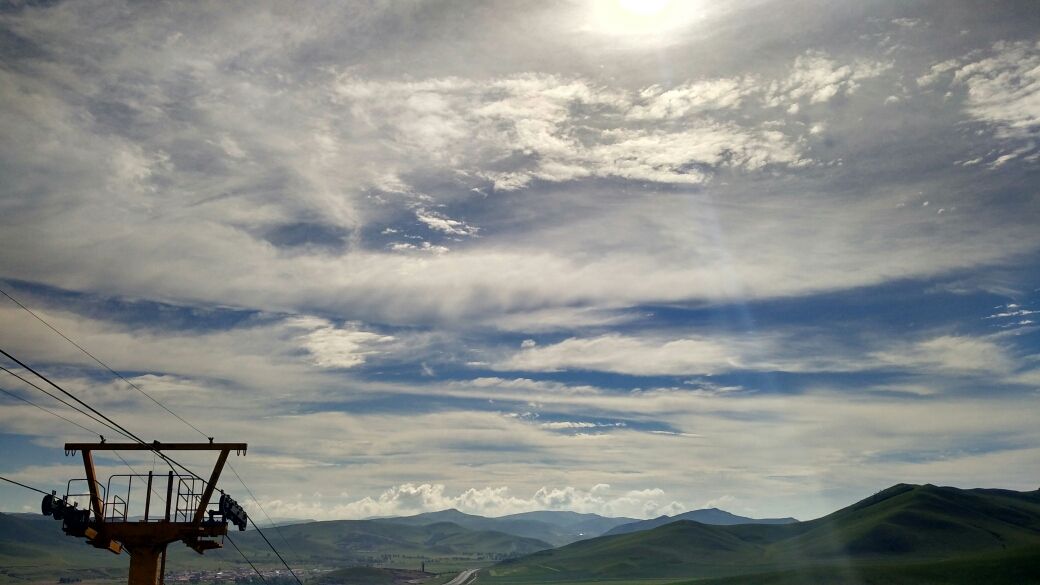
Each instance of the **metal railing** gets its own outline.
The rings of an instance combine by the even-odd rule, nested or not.
[[[144,522],[192,522],[202,500],[205,482],[195,476],[174,474],[171,470],[167,475],[143,474],[116,474],[109,477],[107,484],[95,483],[102,505],[101,515],[105,523],[115,523],[135,521]],[[90,489],[84,486],[82,492],[74,491],[73,485],[86,484],[87,479],[73,479],[68,482],[65,498],[71,503],[82,504],[83,509],[90,509]],[[208,510],[210,519],[219,512]],[[139,504],[141,496],[144,500],[143,507]],[[209,508],[218,503],[210,502]]]

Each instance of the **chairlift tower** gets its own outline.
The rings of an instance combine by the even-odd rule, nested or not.
[[[222,547],[223,537],[227,534],[229,521],[245,531],[247,515],[234,500],[222,492],[215,510],[210,510],[210,503],[222,470],[231,452],[244,456],[247,448],[246,443],[213,443],[212,439],[207,443],[65,443],[66,456],[82,452],[86,478],[69,482],[65,496],[59,499],[56,494],[44,496],[41,512],[63,521],[63,530],[67,535],[84,538],[94,547],[119,554],[125,549],[130,554],[129,585],[158,585],[163,582],[167,545],[180,541],[200,554],[208,550]],[[193,474],[176,474],[171,470],[168,474],[112,475],[104,485],[98,480],[93,458],[94,451],[218,451],[219,455],[208,480],[204,482]],[[135,481],[144,483],[145,499],[143,517],[130,518],[130,493]],[[152,495],[165,490],[164,512],[153,513]],[[85,493],[74,493],[73,484],[86,481],[87,489]],[[88,497],[90,503],[82,510],[74,499]],[[122,491],[124,481],[126,486],[125,498]]]

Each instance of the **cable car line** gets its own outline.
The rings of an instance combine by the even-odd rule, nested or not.
[[[237,545],[231,538],[230,535],[225,535],[225,538],[246,561],[258,576],[260,577],[261,581],[266,583],[266,580],[263,575],[241,550]]]
[[[84,426],[55,412],[48,409],[12,392],[0,387],[1,392],[26,403],[46,413],[56,417],[68,423],[78,427],[91,434],[101,436],[97,431]],[[116,457],[130,470],[133,475],[140,475],[132,465],[116,451],[110,452]],[[165,498],[154,489],[152,489],[152,493],[161,501],[165,503]]]
[[[0,388],[0,392],[1,392],[26,403],[34,407],[63,420],[84,430],[92,434],[97,435],[96,431],[88,428],[57,413],[39,405],[29,400],[3,388]]]
[[[0,288],[0,293],[79,350],[108,371],[121,379],[157,405],[205,438],[210,438],[207,434],[153,397],[58,329],[4,290]],[[253,501],[267,519],[271,526],[287,546],[292,549],[291,545],[276,527],[274,522],[236,469],[229,462],[228,466],[249,494]],[[299,583],[300,581],[292,569],[263,533],[254,520],[250,516],[249,521],[269,545],[281,561]],[[172,462],[200,480],[205,484],[205,480],[193,472],[162,453],[156,452],[161,457],[166,460],[168,465]],[[145,444],[142,440],[136,437],[122,433],[130,439]],[[38,372],[26,367],[35,374],[43,378]],[[47,382],[56,387],[54,383],[44,378]],[[16,374],[8,372],[31,384]],[[12,359],[15,359],[5,352],[3,353]]]
[[[86,349],[67,336],[36,313],[16,299],[4,290],[0,288],[0,294],[6,297],[54,332],[60,336],[105,369],[122,380],[170,414],[182,422],[195,430],[204,436],[207,436],[202,431],[160,402],[131,381],[99,359]]]
[[[151,445],[127,429],[77,397],[73,394],[28,365],[1,348],[0,353],[23,368],[36,376],[106,421],[118,431],[137,443],[144,445]],[[304,585],[300,579],[252,518],[247,518],[281,562],[292,575],[299,585]],[[152,451],[172,467],[176,466],[206,484],[206,480],[190,469],[157,449]],[[22,376],[16,376],[23,380]]]
[[[145,441],[117,423],[57,384],[42,374],[1,348],[0,353],[26,370],[32,373],[79,404],[100,417],[122,432],[129,438],[141,444],[146,444]]]
[[[0,476],[0,480],[2,480],[15,485],[37,492],[45,495],[49,495],[48,492],[38,489],[16,481]]]
[[[10,369],[0,365],[0,369],[45,394],[67,406],[77,412],[84,415],[105,427],[131,440],[135,440],[115,427],[107,423],[96,416],[82,409],[55,395]]]
[[[209,438],[203,431],[173,411],[95,356],[1,288],[2,294],[43,324],[82,352],[108,371],[117,376],[157,405],[204,437]],[[116,430],[128,438],[142,444],[148,443],[59,386],[55,383],[2,349],[0,349],[2,354],[43,380],[116,427]],[[300,585],[303,583],[252,518],[246,517],[282,563]],[[152,451],[171,466],[175,465],[203,482],[204,486],[208,482],[200,476],[170,457],[159,451]],[[273,527],[274,523],[238,472],[232,467],[230,468]],[[5,370],[26,382],[35,385],[5,368]],[[287,540],[276,530],[283,541]]]

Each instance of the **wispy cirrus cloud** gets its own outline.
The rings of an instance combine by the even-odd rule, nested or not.
[[[990,168],[997,168],[1018,157],[1030,163],[1040,159],[1035,142],[1040,135],[1037,131],[1040,123],[1040,43],[1025,41],[1013,42],[999,41],[987,50],[975,50],[962,57],[944,61],[933,65],[930,71],[917,79],[917,84],[927,88],[945,87],[951,92],[963,93],[964,110],[974,119],[989,124],[998,137],[1012,141],[1010,146],[987,157]]]
[[[441,484],[402,484],[390,488],[377,496],[350,501],[348,495],[342,495],[338,498],[310,497],[294,501],[280,500],[271,501],[265,506],[281,517],[314,517],[326,514],[330,509],[335,516],[357,518],[395,516],[452,508],[468,513],[492,517],[538,510],[566,510],[584,512],[595,511],[612,516],[642,517],[677,513],[685,510],[684,504],[673,500],[668,502],[666,493],[659,488],[621,492],[606,484],[598,484],[586,489],[571,486],[555,487],[543,486],[529,496],[516,495],[508,486],[472,488],[453,495]]]
[[[711,100],[717,86],[730,87],[730,80],[705,81],[688,88],[659,94],[651,87],[638,94],[601,85],[586,79],[568,79],[557,76],[529,74],[478,82],[456,78],[436,79],[414,82],[373,81],[347,76],[338,82],[337,93],[354,116],[389,141],[410,151],[412,158],[433,166],[443,165],[489,179],[498,190],[516,190],[536,180],[558,182],[595,177],[617,177],[658,182],[699,184],[709,179],[706,169],[721,166],[754,170],[769,164],[803,166],[809,162],[802,156],[795,137],[722,121],[703,120],[693,125],[651,128],[637,122],[648,118],[681,117],[690,114],[697,99]],[[662,106],[661,101],[684,101],[686,106]],[[700,99],[690,94],[699,91],[709,94]]]
[[[803,0],[682,5],[655,33],[581,4],[491,2],[461,13],[449,3],[197,6],[86,1],[12,6],[0,14],[6,56],[0,70],[0,280],[41,315],[199,427],[252,445],[240,468],[270,511],[288,516],[356,517],[454,507],[485,514],[550,507],[648,516],[703,500],[808,517],[900,480],[1035,488],[1036,330],[1027,311],[1035,307],[1039,209],[1031,189],[1035,147],[1035,26],[1012,4],[996,7],[980,22],[971,10],[862,3],[835,8]],[[11,305],[0,304],[0,347],[12,349],[120,419],[163,440],[195,434]],[[84,432],[22,403],[4,402],[0,417],[4,452],[34,456],[9,466],[26,477],[57,486],[72,473],[60,460],[60,436]],[[318,507],[299,485],[350,485]]]

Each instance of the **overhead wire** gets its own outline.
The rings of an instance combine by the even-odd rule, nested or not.
[[[102,419],[96,421],[118,432],[138,444],[153,447],[155,443],[148,443],[121,425],[105,415],[50,379],[0,347],[0,353],[26,370],[30,372]],[[157,449],[153,448],[150,450],[163,460],[172,469],[179,468],[201,481],[206,482],[203,478],[193,471]],[[39,389],[40,387],[27,381],[23,377],[12,372],[6,368],[2,368],[13,375]]]
[[[1,370],[16,378],[74,410],[107,428],[129,439],[133,440],[133,438],[106,422],[94,415],[82,409],[55,395],[12,370],[0,364],[0,370]]]
[[[258,576],[260,577],[261,581],[266,583],[266,580],[263,575],[252,562],[248,558],[229,535],[225,535],[225,538],[246,561]]]
[[[25,305],[4,290],[0,288],[0,294],[6,297],[28,313],[44,325],[81,351],[99,365],[128,384],[161,408],[182,422],[195,430],[204,436],[206,435],[194,425],[160,402],[137,385],[109,366],[41,317]]]
[[[299,554],[278,528],[275,524],[273,520],[263,507],[260,502],[251,489],[245,482],[234,466],[228,463],[228,466],[261,512],[267,519],[270,527],[281,539],[289,549],[299,557]],[[249,517],[250,522],[256,527],[255,522]]]
[[[2,480],[15,485],[37,492],[46,495],[51,495],[46,492],[37,488],[32,487],[22,483],[0,476],[0,480]]]
[[[5,356],[81,405],[101,419],[91,416],[95,421],[121,434],[136,443],[147,446],[154,446],[154,443],[148,443],[127,429],[77,397],[73,394],[6,351],[0,348],[0,354]],[[196,473],[167,455],[154,448],[150,450],[159,457],[173,470],[177,467],[196,478],[206,483],[204,479]],[[3,370],[71,407],[84,414],[89,414],[48,392],[37,385],[5,367],[0,366]]]
[[[0,388],[0,392],[26,403],[34,407],[63,420],[92,434],[98,434],[93,430],[88,428],[80,424],[57,413],[39,405],[29,400],[3,388]]]
[[[209,438],[203,431],[173,411],[95,356],[1,288],[2,294],[97,363],[145,396],[157,405],[204,437]],[[110,423],[119,432],[128,438],[144,445],[148,444],[142,439],[76,397],[49,379],[0,348],[2,354],[32,373]],[[248,520],[298,583],[303,584],[294,571],[252,518],[248,516]],[[171,468],[175,465],[206,484],[209,483],[205,479],[167,455],[157,450],[152,451],[165,461]],[[270,523],[272,528],[276,528],[272,519],[263,508],[259,501],[234,467],[228,464],[232,471]],[[39,388],[13,372],[4,368],[9,373]],[[275,531],[282,539],[291,548],[284,536],[276,529]]]
[[[140,444],[148,446],[152,445],[144,441],[111,419],[84,402],[62,387],[1,348],[0,353],[7,357],[74,400],[99,416],[110,424],[120,432],[132,440]],[[167,455],[156,449],[152,449],[152,452],[165,461],[172,467],[175,465],[200,480],[205,484],[209,483],[196,473]],[[254,523],[254,527],[256,527],[258,532],[268,544],[297,581],[301,585],[303,584],[296,575],[262,532]],[[136,476],[136,472],[129,463],[114,451],[112,452],[132,470]],[[33,386],[39,388],[38,386],[5,368],[5,370]],[[6,481],[20,485],[29,489],[35,489],[2,477]],[[252,566],[252,562],[243,554],[243,558]],[[46,492],[39,490],[35,490],[46,495]]]
[[[2,480],[15,485],[43,494],[46,496],[51,495],[44,491],[37,488],[32,487],[10,479],[0,476],[0,480]],[[132,556],[131,550],[127,549],[123,549],[127,554],[128,556]]]
[[[91,429],[80,424],[64,416],[46,408],[12,392],[0,387],[0,392],[26,403],[46,413],[56,417],[85,431],[91,434],[101,436],[95,429]],[[112,451],[112,454],[120,460],[134,475],[138,475],[138,473],[131,464],[116,451]],[[153,488],[151,492],[165,504],[165,498]]]
[[[41,323],[57,334],[108,371],[115,375],[160,407],[205,438],[210,438],[205,432],[166,406],[83,347],[4,290],[0,288],[0,293],[20,307]],[[227,464],[243,487],[249,494],[256,506],[267,519],[272,529],[278,534],[281,539],[290,549],[294,548],[276,527],[274,522],[255,495],[231,463]],[[261,528],[249,517],[250,521],[259,532]],[[291,567],[283,560],[287,569],[292,572]],[[280,554],[272,547],[276,554],[281,558]],[[194,476],[206,483],[200,476]]]
[[[36,376],[64,394],[77,403],[93,413],[111,425],[111,428],[115,428],[129,438],[142,444],[146,444],[145,441],[88,404],[83,401],[48,378],[9,353],[0,347],[0,353],[23,368]]]

